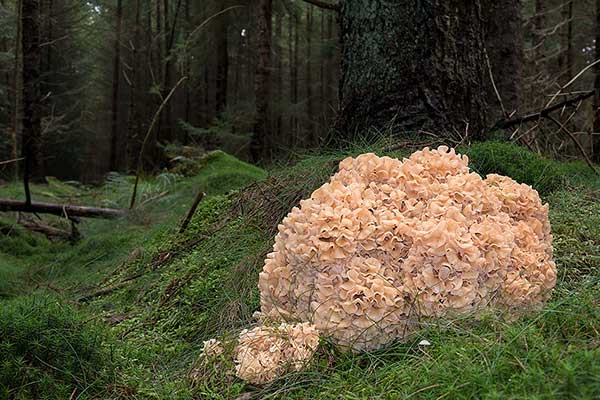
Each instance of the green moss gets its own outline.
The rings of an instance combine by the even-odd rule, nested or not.
[[[114,367],[104,341],[104,335],[99,327],[86,323],[82,317],[70,307],[61,304],[55,299],[44,297],[33,297],[4,301],[0,310],[0,398],[13,399],[44,399],[69,398],[74,391],[83,398],[93,398],[95,394],[105,390],[113,375]]]
[[[524,148],[507,142],[485,142],[481,143],[476,143],[464,151],[469,157],[471,168],[484,177],[488,174],[494,173],[508,176],[520,183],[524,183],[530,185],[541,193],[545,194],[559,188],[564,179],[555,163],[536,154],[531,152]]]
[[[510,324],[492,314],[477,322],[468,317],[461,321],[443,321],[422,331],[408,343],[394,345],[374,353],[353,355],[340,353],[325,346],[308,372],[290,375],[264,388],[251,387],[225,372],[226,363],[203,369],[203,379],[192,386],[188,374],[196,364],[204,339],[236,335],[239,330],[252,325],[252,313],[259,308],[257,282],[266,254],[270,251],[278,223],[289,210],[329,178],[344,157],[372,151],[382,155],[381,146],[357,146],[348,151],[304,156],[299,163],[278,166],[267,173],[220,152],[211,154],[206,165],[193,178],[170,175],[144,180],[139,210],[122,221],[85,221],[82,230],[85,239],[76,244],[51,244],[24,231],[14,238],[0,238],[0,272],[10,283],[0,280],[0,293],[8,297],[20,292],[59,290],[61,300],[73,300],[98,289],[119,284],[136,275],[122,287],[81,306],[81,311],[95,318],[126,316],[110,330],[120,341],[113,354],[120,368],[115,382],[139,398],[178,399],[204,398],[229,399],[249,393],[256,398],[423,398],[594,398],[600,395],[598,379],[600,360],[597,339],[600,323],[597,292],[600,269],[600,208],[597,198],[598,179],[589,173],[585,164],[547,161],[518,147],[493,144],[468,153],[475,158],[511,161],[517,165],[503,170],[522,181],[536,183],[549,203],[560,282],[551,303],[542,311]],[[130,178],[117,177],[101,190],[81,189],[84,197],[125,205],[131,188]],[[179,224],[199,190],[208,192],[184,234],[178,234]],[[561,185],[529,177],[537,173],[543,177],[550,169],[561,174]],[[433,344],[426,349],[416,345],[424,337]],[[412,151],[403,149],[390,155],[400,158]],[[504,166],[489,162],[487,173]],[[107,391],[99,397],[114,396]]]

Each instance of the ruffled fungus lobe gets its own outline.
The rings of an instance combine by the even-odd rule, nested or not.
[[[235,357],[236,371],[238,377],[254,384],[263,384],[271,381],[287,372],[300,371],[312,357],[319,344],[319,335],[315,328],[307,323],[293,325],[284,323],[277,327],[270,327],[262,326],[249,330],[241,331]]]
[[[201,353],[202,357],[209,358],[217,357],[225,352],[223,345],[219,340],[215,339],[211,339],[203,342],[203,348]]]
[[[537,192],[530,187],[499,175],[488,175],[486,179],[469,171],[468,159],[443,146],[435,150],[425,149],[402,161],[370,154],[342,160],[338,173],[290,212],[280,225],[273,252],[269,254],[259,280],[262,317],[271,320],[308,321],[339,344],[357,349],[372,349],[396,339],[403,339],[423,318],[465,313],[490,305],[513,310],[540,305],[548,298],[556,280],[556,269],[552,257],[552,242],[547,205],[542,205]]]

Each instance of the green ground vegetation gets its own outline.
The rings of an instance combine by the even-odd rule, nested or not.
[[[139,206],[126,218],[117,221],[85,220],[79,226],[83,238],[75,243],[52,241],[14,225],[14,215],[0,215],[0,222],[15,229],[0,236],[0,398],[159,399],[233,399],[237,398],[346,399],[473,399],[591,399],[600,397],[600,180],[583,163],[550,161],[515,145],[492,141],[461,149],[469,155],[475,172],[507,174],[538,189],[550,206],[559,281],[551,302],[542,310],[510,324],[494,314],[433,323],[405,343],[398,343],[376,352],[356,354],[341,353],[325,341],[308,371],[287,376],[263,388],[248,385],[231,375],[232,364],[224,357],[207,364],[197,362],[204,339],[230,337],[254,323],[252,315],[259,307],[257,280],[265,255],[270,251],[278,223],[292,207],[327,180],[344,156],[372,150],[384,155],[383,146],[353,148],[349,151],[300,156],[299,161],[264,171],[218,151],[182,168],[142,180]],[[34,199],[126,207],[134,179],[113,174],[101,188],[54,180],[33,188]],[[198,191],[207,192],[185,233],[178,234],[179,226]],[[0,196],[19,198],[21,190],[17,183],[0,188]],[[409,148],[389,154],[398,158],[411,152]],[[426,338],[432,346],[417,345]]]

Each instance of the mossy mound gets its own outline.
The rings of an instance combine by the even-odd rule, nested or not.
[[[90,398],[106,390],[114,376],[115,366],[111,358],[110,351],[106,344],[103,328],[85,321],[85,317],[70,307],[62,304],[56,299],[46,297],[19,298],[3,302],[0,311],[0,398],[11,399],[43,399],[72,398],[75,393],[81,399]]]

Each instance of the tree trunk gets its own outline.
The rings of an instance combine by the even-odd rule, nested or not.
[[[211,123],[212,113],[210,99],[211,101],[210,92],[211,88],[210,83],[210,63],[207,62],[204,67],[203,80],[203,94],[204,122],[204,126],[207,126]]]
[[[229,63],[228,44],[228,29],[229,17],[225,13],[217,17],[216,26],[216,39],[217,47],[216,51],[217,63],[216,90],[216,111],[218,115],[225,111],[227,104],[228,80]],[[221,11],[227,7],[224,1],[221,7]]]
[[[333,54],[328,57],[326,72],[326,78],[325,78],[327,87],[326,92],[327,113],[326,115],[328,122],[332,121],[336,114],[337,108],[333,108],[338,106],[339,102],[339,97],[340,91],[339,87],[335,84],[337,75],[334,75],[337,70],[339,73],[340,65],[337,55],[337,49],[332,48],[335,40],[335,27],[338,25],[334,22],[336,17],[330,14],[327,19],[327,31],[328,45]],[[335,53],[336,57],[333,56]]]
[[[188,78],[185,84],[184,91],[184,119],[186,123],[192,124],[191,117],[191,102],[190,89],[192,80],[191,73],[191,60],[189,54],[184,61],[184,73]],[[188,38],[191,31],[191,25],[190,4],[190,0],[185,0],[185,37]],[[184,134],[184,144],[189,144],[190,140],[187,130]]]
[[[257,28],[258,34],[257,38],[258,62],[255,77],[255,93],[256,113],[253,133],[251,145],[251,151],[254,161],[260,160],[262,155],[266,153],[265,145],[267,141],[269,117],[270,77],[271,66],[272,4],[272,0],[258,0],[258,5]]]
[[[19,140],[22,136],[23,118],[22,120],[23,98],[23,75],[22,71],[23,55],[23,48],[21,44],[23,35],[23,25],[21,21],[23,13],[23,0],[17,0],[17,34],[15,38],[15,55],[13,71],[13,87],[14,99],[12,139],[11,148],[11,156],[13,160],[17,160],[17,155],[19,151]],[[13,163],[15,180],[19,178],[19,163]]]
[[[163,98],[169,93],[171,84],[171,61],[170,56],[171,48],[170,43],[171,39],[170,12],[169,0],[163,0],[164,20],[164,33],[163,37],[164,43],[165,54],[164,67],[164,73],[161,85]],[[163,140],[168,142],[172,140],[172,129],[171,122],[172,108],[170,102],[165,107],[165,109],[161,117],[163,127]]]
[[[594,119],[592,141],[592,160],[597,163],[600,163],[600,64],[595,65],[595,82],[594,87],[595,91],[594,100]],[[596,6],[595,42],[596,44],[600,43],[600,0],[595,0]],[[595,50],[595,55],[596,59],[600,59],[600,46],[596,45]]]
[[[562,7],[562,22],[564,25],[561,31],[561,53],[559,57],[559,72],[562,78],[560,81],[561,84],[566,84],[573,76],[573,62],[574,58],[573,49],[573,0],[568,0]]]
[[[368,128],[391,129],[396,132],[427,130],[442,132],[457,131],[463,136],[467,128],[472,138],[480,137],[486,125],[483,28],[479,0],[465,2],[461,0],[418,2],[408,8],[405,3],[382,0],[347,0],[341,3],[341,27],[342,45],[341,110],[336,124],[339,133],[345,137],[368,133]]]
[[[18,8],[17,12],[18,16],[16,27],[17,35],[15,49],[15,56],[13,62],[13,69],[11,77],[11,71],[7,61],[6,71],[3,77],[6,88],[6,103],[8,107],[8,113],[6,121],[6,140],[10,145],[10,159],[14,160],[18,157],[17,148],[17,126],[19,110],[20,107],[18,101],[19,97],[18,93],[19,89],[17,84],[18,76],[20,69],[19,57],[20,53],[19,48],[21,44],[21,26],[20,5],[19,0],[16,4]],[[18,162],[14,162],[6,167],[7,173],[17,179],[18,175]],[[9,53],[10,47],[9,38],[6,35],[2,40],[2,44],[0,51]],[[1,0],[0,5],[4,8],[6,4],[5,0]]]
[[[318,142],[315,136],[314,117],[313,81],[312,68],[312,45],[313,23],[313,8],[309,6],[307,18],[306,41],[307,50],[306,51],[306,78],[307,100],[307,142],[312,145]]]
[[[293,16],[293,12],[290,11],[288,25],[288,59],[290,100],[289,115],[289,143],[293,145],[295,142],[296,137],[295,124],[295,104],[296,102],[294,88],[294,56],[293,37],[295,21]]]
[[[162,27],[162,23],[163,17],[162,18],[161,0],[156,0],[156,14],[155,18],[156,22],[156,40],[157,44],[156,49],[156,57],[158,79],[157,77],[154,83],[159,85],[159,92],[162,94],[165,89],[162,85],[163,84],[162,77],[164,77],[164,40],[165,34]],[[157,147],[156,145],[162,141],[162,115],[158,121],[156,130],[154,147],[156,152]],[[158,108],[162,101],[161,96],[156,96],[156,107]]]
[[[275,134],[280,142],[277,144],[282,144],[286,143],[282,140],[283,130],[283,109],[282,105],[284,100],[283,93],[283,51],[284,49],[281,43],[283,36],[283,20],[281,11],[276,13],[276,33],[275,35],[278,48],[277,67],[277,96],[276,100],[278,105],[277,110],[277,116],[275,130]]]
[[[172,68],[174,55],[172,53],[175,42],[177,27],[177,23],[181,6],[182,0],[177,0],[175,11],[173,18],[172,24],[170,24],[170,8],[168,0],[164,0],[165,30],[165,43],[166,41],[165,52],[166,57],[165,66],[165,72],[162,86],[164,91],[163,97],[167,95],[172,88]],[[173,141],[175,137],[173,130],[173,115],[171,103],[168,103],[165,108],[164,115],[165,135],[164,135],[167,141]]]
[[[487,95],[490,104],[491,117],[495,120],[507,117],[503,111],[509,114],[518,109],[521,103],[520,93],[522,90],[524,54],[523,49],[523,35],[521,15],[521,0],[487,0],[484,8],[486,16],[485,26],[486,30],[485,42],[490,63],[491,71],[495,84],[503,104],[499,104],[490,76],[487,80]]]
[[[319,84],[320,120],[319,120],[321,127],[327,126],[327,121],[326,112],[328,107],[326,97],[325,65],[326,61],[326,54],[323,50],[324,46],[328,46],[326,45],[327,40],[325,34],[325,25],[326,16],[325,12],[321,9],[320,16],[320,44],[319,65],[320,63]]]
[[[544,30],[546,20],[545,17],[546,8],[545,5],[544,0],[535,0],[535,14],[533,18],[533,31],[534,44],[533,42],[534,49],[533,56],[535,65],[539,67],[544,61],[545,53],[545,38],[543,30]]]
[[[141,13],[140,6],[140,0],[135,0],[134,6],[135,20],[133,30],[133,37],[131,53],[131,79],[127,133],[127,169],[132,172],[135,168],[141,145],[140,137],[141,133],[141,128],[138,107],[138,98],[140,82],[138,67],[139,62],[140,34],[140,17]]]
[[[23,0],[21,13],[22,33],[22,54],[23,58],[22,73],[22,96],[23,106],[22,119],[23,137],[22,156],[25,160],[24,179],[27,193],[29,179],[40,180],[44,177],[42,154],[41,117],[40,72],[41,57],[39,19],[40,11],[40,0]]]
[[[120,60],[121,34],[122,24],[122,15],[123,11],[122,4],[122,0],[117,0],[116,16],[116,33],[114,45],[113,75],[112,88],[112,100],[111,123],[111,137],[110,160],[109,167],[111,171],[118,171],[119,118],[119,102],[120,80],[121,65]]]

